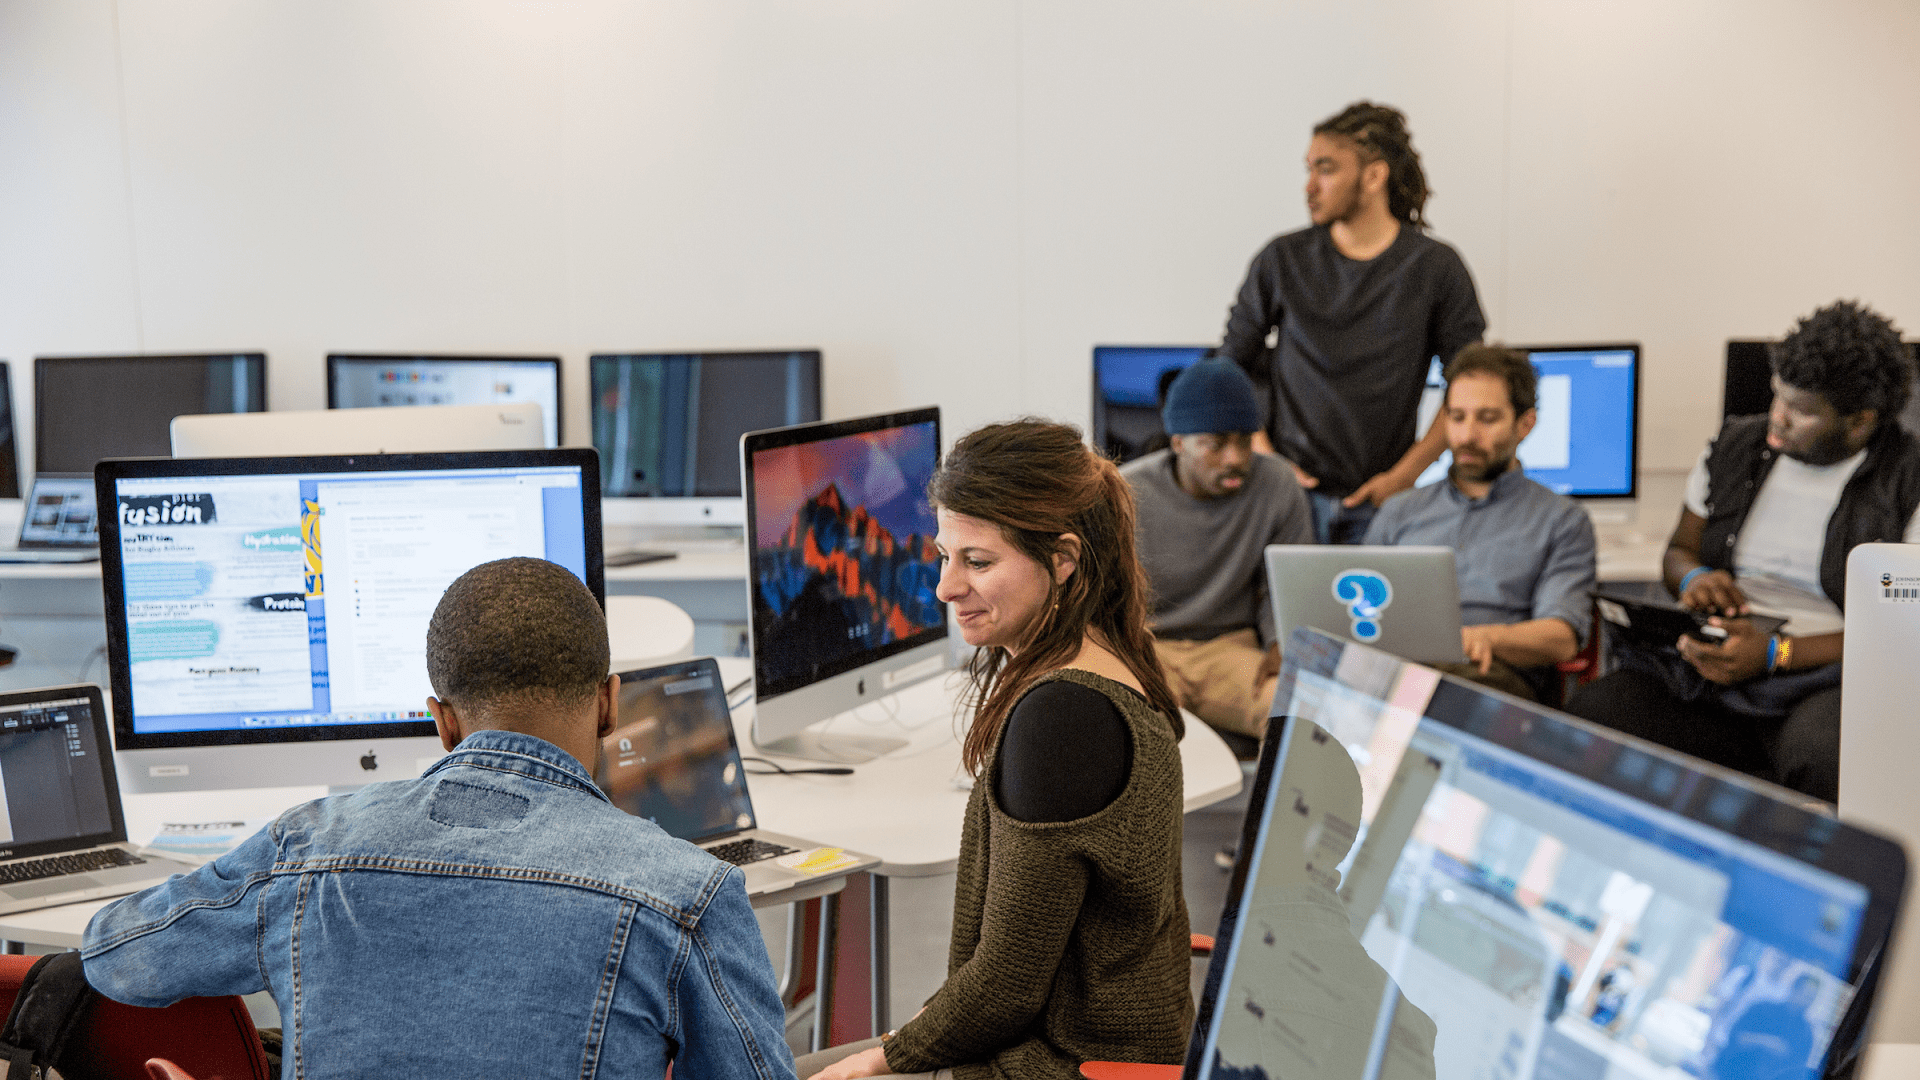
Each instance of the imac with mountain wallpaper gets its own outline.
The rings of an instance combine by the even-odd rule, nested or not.
[[[36,357],[35,366],[35,470],[41,472],[92,472],[96,462],[108,457],[166,456],[170,449],[169,424],[179,415],[265,411],[267,399],[264,353],[235,354]]]
[[[591,449],[468,453],[108,461],[95,471],[115,739],[124,790],[148,792],[323,784],[343,787],[417,775],[443,753],[424,703],[431,691],[424,657],[427,622],[447,585],[476,564],[513,556],[542,558],[566,567],[603,600],[598,474]]]
[[[594,354],[589,360],[592,443],[600,455],[603,495],[614,502],[606,512],[624,525],[743,525],[738,440],[748,432],[821,420],[821,353],[817,350],[745,352]]]
[[[1636,497],[1638,436],[1637,415],[1640,346],[1633,343],[1594,345],[1512,346],[1530,357],[1538,376],[1535,430],[1519,445],[1516,455],[1529,478],[1558,493],[1584,499],[1630,499]],[[1445,387],[1437,357],[1431,364],[1420,410],[1419,429],[1422,433],[1443,404]],[[1416,487],[1443,479],[1451,462],[1450,453],[1445,453],[1417,479]]]
[[[1128,461],[1166,445],[1160,413],[1167,388],[1179,373],[1210,351],[1211,346],[1096,346],[1093,351],[1093,399],[1091,440],[1094,446],[1117,462]]]
[[[866,760],[903,742],[806,728],[946,671],[948,629],[945,608],[935,595],[940,568],[933,537],[938,528],[925,489],[939,463],[939,409],[926,409],[747,434],[741,446],[747,509],[748,581],[755,697],[754,743],[769,752],[840,761]]]
[[[558,447],[562,429],[561,362],[559,357],[331,354],[327,358],[328,408],[496,404],[532,401],[542,408],[547,448]]]
[[[18,459],[18,449],[9,364],[0,360],[0,498],[21,498]]]

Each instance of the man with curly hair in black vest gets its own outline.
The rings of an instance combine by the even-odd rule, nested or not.
[[[1772,350],[1773,400],[1768,414],[1729,418],[1697,462],[1688,480],[1684,509],[1664,555],[1664,583],[1684,607],[1710,615],[1728,636],[1714,643],[1683,637],[1673,647],[1650,651],[1617,641],[1619,669],[1581,690],[1567,706],[1577,715],[1832,802],[1837,800],[1845,564],[1852,547],[1867,542],[1920,542],[1920,442],[1898,422],[1916,374],[1893,323],[1863,305],[1842,300],[1812,313]],[[1779,633],[1762,634],[1746,616],[1754,613],[1789,619]]]

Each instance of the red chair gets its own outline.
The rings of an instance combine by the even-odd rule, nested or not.
[[[1574,688],[1593,681],[1600,676],[1602,627],[1597,607],[1593,607],[1587,644],[1575,657],[1555,665],[1559,677],[1556,688],[1559,694],[1557,700],[1541,702],[1551,707],[1562,708]]]
[[[87,1045],[72,1075],[128,1080],[147,1080],[154,1076],[192,1080],[275,1080],[252,1020],[239,996],[186,999],[164,1009],[138,1008],[98,997],[87,1021]],[[0,955],[0,1016],[11,1010],[24,976],[38,956]],[[175,1073],[153,1072],[148,1059],[155,1059]]]

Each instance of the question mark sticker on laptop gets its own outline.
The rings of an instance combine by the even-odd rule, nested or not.
[[[1392,589],[1388,580],[1378,572],[1364,569],[1350,569],[1336,574],[1332,583],[1332,593],[1347,609],[1352,621],[1351,628],[1352,636],[1358,641],[1371,642],[1379,638],[1382,631],[1380,615],[1392,601]]]

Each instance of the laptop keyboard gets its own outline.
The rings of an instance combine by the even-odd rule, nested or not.
[[[797,849],[757,839],[748,838],[703,849],[716,858],[737,866],[741,866],[795,852]]]
[[[12,884],[72,874],[142,864],[146,861],[119,848],[105,848],[87,852],[0,864],[0,885]]]

